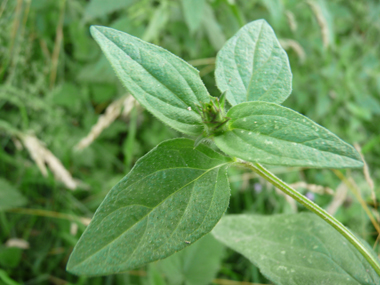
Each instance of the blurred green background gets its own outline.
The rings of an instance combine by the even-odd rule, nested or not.
[[[376,0],[359,1],[233,0],[90,0],[0,0],[0,284],[220,284],[224,285],[249,284],[270,284],[251,263],[237,253],[223,247],[209,235],[185,250],[163,261],[120,275],[91,278],[74,276],[65,271],[66,260],[89,220],[111,187],[129,171],[136,160],[162,141],[182,135],[164,125],[130,100],[99,48],[89,34],[89,26],[94,24],[113,27],[163,47],[197,67],[211,95],[220,96],[214,81],[215,55],[227,39],[246,23],[263,18],[269,22],[289,56],[293,75],[293,93],[283,104],[304,114],[350,143],[360,147],[370,170],[338,171],[279,167],[270,169],[282,178],[332,213],[379,252],[377,237],[379,213],[375,196],[379,196],[380,162],[380,2]],[[228,213],[254,213],[265,214],[286,213],[306,210],[252,174],[240,169],[230,169],[232,195]]]

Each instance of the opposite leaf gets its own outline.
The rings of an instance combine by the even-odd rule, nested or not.
[[[227,115],[230,119],[228,123],[228,130],[221,135],[214,138],[215,142],[219,148],[227,154],[233,156],[243,159],[247,161],[275,165],[335,168],[351,168],[363,166],[360,156],[354,148],[340,139],[332,133],[306,117],[292,110],[273,103],[259,102],[247,102],[233,107],[228,111]]]
[[[270,280],[279,285],[296,284],[332,284],[337,285],[380,284],[380,278],[371,266],[343,236],[320,218],[313,214],[293,214],[289,215],[262,216],[254,215],[231,215],[223,217],[212,233],[217,239],[246,257],[253,263],[260,268],[261,272]]]
[[[217,56],[215,73],[217,86],[223,92],[227,91],[227,98],[232,106],[245,102],[254,101],[263,101],[281,104],[291,94],[292,75],[287,55],[279,43],[273,30],[265,20],[257,20],[246,25],[237,32],[223,47],[219,52]]]
[[[200,115],[197,110],[197,105],[201,105],[201,102],[210,102],[210,97],[200,78],[197,70],[181,59],[164,49],[141,40],[128,34],[109,28],[98,26],[91,26],[91,33],[101,47],[120,79],[128,90],[138,101],[142,105],[154,115],[167,124],[177,130],[189,135],[196,136],[200,135],[203,129],[202,120]]]
[[[93,219],[74,249],[67,266],[68,271],[80,275],[103,275],[126,271],[156,260],[164,258],[194,242],[211,230],[219,220],[227,208],[230,194],[226,173],[226,169],[231,160],[202,145],[193,150],[194,141],[186,139],[175,139],[163,143],[159,145],[138,161],[132,171],[117,184],[110,192],[97,210]]]

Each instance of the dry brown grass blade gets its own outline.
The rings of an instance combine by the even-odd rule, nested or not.
[[[375,251],[375,249],[379,242],[380,238],[380,234],[379,234],[376,239],[375,243],[374,243],[373,248]],[[379,259],[380,258],[380,254],[378,254]]]
[[[305,62],[306,58],[306,54],[303,48],[297,41],[290,39],[279,39],[279,41],[281,45],[285,50],[290,49],[290,48],[294,50],[297,55],[299,59],[299,61],[302,65]]]
[[[23,239],[15,238],[10,238],[12,239],[8,239],[5,243],[5,246],[8,247],[16,247],[22,249],[29,249],[30,246],[28,241],[27,241]]]
[[[215,65],[216,59],[217,58],[214,57],[210,58],[204,58],[192,60],[188,61],[188,63],[194,66],[207,65]]]
[[[334,191],[331,188],[322,186],[321,185],[311,184],[307,184],[307,183],[303,181],[301,181],[291,184],[290,185],[291,187],[296,188],[304,188],[314,193],[322,195],[325,194],[334,195]]]
[[[123,118],[127,118],[130,114],[133,108],[136,108],[138,105],[138,103],[134,97],[130,95],[131,96],[126,96],[123,102],[123,109],[121,115]]]
[[[294,32],[296,31],[298,26],[297,27],[297,23],[294,15],[291,11],[287,10],[285,11],[287,12],[285,12],[289,26],[293,33]]]
[[[215,66],[216,65],[209,65],[205,66],[205,67],[201,69],[199,73],[200,77],[202,77],[212,72],[213,70],[214,72]]]
[[[324,16],[320,7],[315,1],[309,0],[307,2],[313,12],[315,16],[321,31],[322,40],[323,42],[324,48],[327,48],[330,44],[330,40],[329,33],[330,33],[326,19]]]
[[[361,151],[361,146],[360,148],[359,144],[355,143],[354,146],[356,150],[357,150],[361,157],[364,165],[363,170],[364,175],[365,179],[369,186],[371,191],[371,197],[375,208],[377,208],[378,207],[377,202],[376,194],[374,190],[375,188],[374,182],[371,177],[370,174],[369,168]]]
[[[294,213],[296,213],[298,211],[297,202],[292,198],[280,190],[281,189],[275,188],[276,193],[279,195],[284,196],[286,201],[290,206]]]
[[[348,189],[346,185],[342,182],[341,182],[337,188],[333,199],[331,203],[328,206],[326,210],[326,211],[332,215],[334,215],[347,198]]]
[[[29,215],[40,216],[68,220],[74,222],[79,222],[86,226],[90,223],[88,222],[92,220],[90,218],[82,217],[78,217],[73,215],[51,211],[40,209],[17,208],[12,208],[12,209],[5,210],[5,212],[12,213],[24,214]]]
[[[104,115],[99,116],[97,123],[93,126],[92,126],[91,130],[87,136],[80,140],[78,144],[73,148],[76,150],[82,150],[87,147],[101,134],[103,130],[109,127],[120,115],[124,108],[122,116],[126,117],[130,113],[132,109],[135,105],[135,100],[133,96],[127,95],[111,103],[106,109]]]
[[[368,206],[361,196],[360,190],[353,179],[352,178],[348,179],[343,173],[338,170],[333,169],[335,170],[332,170],[337,177],[340,178],[342,182],[346,184],[346,185],[351,191],[359,202],[371,221],[379,235],[380,233],[380,227],[378,223],[374,217]]]
[[[18,0],[17,3],[14,20],[13,23],[11,35],[11,41],[9,47],[9,56],[11,57],[12,54],[14,49],[13,49],[20,23],[21,19],[21,15],[22,7],[23,0]]]
[[[66,169],[58,158],[53,155],[50,150],[46,148],[42,142],[36,137],[33,135],[23,134],[19,136],[24,145],[37,165],[41,172],[45,177],[48,175],[46,165],[47,164],[49,168],[53,173],[56,180],[61,182],[68,188],[72,190],[76,189],[80,182],[76,181]]]

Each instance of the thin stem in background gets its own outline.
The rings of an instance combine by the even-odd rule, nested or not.
[[[353,181],[345,177],[343,173],[338,170],[332,170],[337,177],[349,188],[359,202],[371,221],[378,234],[380,235],[380,227],[372,213],[363,199],[361,195],[359,190],[356,185]]]
[[[89,218],[75,216],[73,215],[51,211],[40,209],[17,208],[16,208],[11,208],[13,209],[4,210],[9,213],[14,213],[31,215],[48,217],[61,219],[68,220],[74,222],[79,222],[86,226],[89,224],[90,220]]]
[[[210,58],[204,58],[192,60],[188,61],[188,63],[194,66],[207,65],[214,65],[216,61],[216,58],[214,57]]]
[[[380,277],[380,266],[379,262],[355,236],[340,222],[332,216],[319,206],[301,194],[281,180],[264,167],[257,163],[252,164],[247,162],[242,162],[242,165],[244,165],[252,170],[279,189],[319,216],[333,227],[349,241],[362,255],[366,259]]]
[[[373,201],[374,208],[377,210],[378,207],[376,194],[374,188],[375,190],[375,186],[373,181],[370,175],[370,173],[368,165],[365,159],[360,146],[359,144],[355,143],[354,146],[360,155],[364,164],[363,171],[364,176],[367,183],[370,188],[371,192],[371,197]]]
[[[56,35],[54,48],[51,62],[52,62],[51,66],[50,83],[50,87],[53,88],[54,86],[57,74],[58,64],[59,55],[63,38],[63,24],[65,8],[66,0],[62,0],[60,14],[56,31]]]

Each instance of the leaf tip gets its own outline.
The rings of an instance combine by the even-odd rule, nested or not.
[[[69,263],[71,262],[69,261],[66,266],[66,271],[72,274],[76,274],[75,270],[74,269],[75,266],[73,266]]]
[[[104,26],[96,25],[91,25],[90,28],[90,34],[91,34],[93,38],[97,39],[100,33],[101,34],[106,35],[107,31],[111,30],[113,29]]]
[[[77,244],[74,248],[74,249],[70,255],[66,265],[66,271],[72,274],[77,275],[86,275],[89,273],[86,269],[86,265],[84,264],[83,260],[80,260],[80,256],[78,255],[76,250],[77,246]]]
[[[362,158],[357,158],[357,159],[353,165],[352,164],[352,168],[363,168],[364,166],[364,164],[362,160],[360,159]]]

